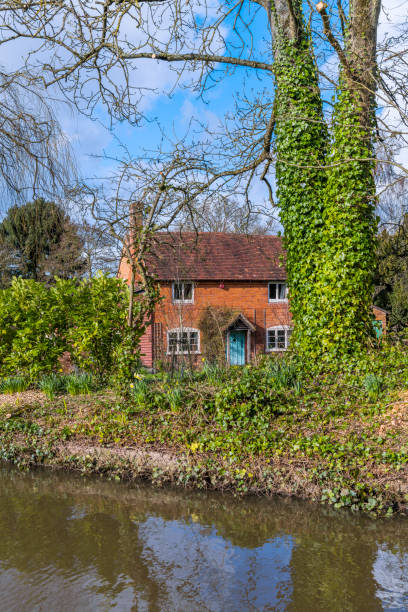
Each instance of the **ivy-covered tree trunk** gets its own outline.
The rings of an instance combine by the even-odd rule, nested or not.
[[[375,241],[377,226],[375,211],[374,150],[376,62],[376,34],[379,4],[377,0],[355,0],[351,5],[345,48],[345,58],[341,67],[338,95],[332,118],[332,143],[327,162],[328,169],[324,208],[324,227],[318,285],[320,299],[315,344],[309,346],[309,353],[334,357],[357,352],[367,345],[367,340],[373,334],[372,315],[373,281],[375,265]]]
[[[323,217],[323,196],[326,180],[324,166],[327,144],[327,129],[324,120],[316,67],[310,39],[303,18],[301,2],[290,3],[290,0],[276,0],[271,6],[270,18],[274,48],[274,71],[276,83],[275,114],[275,139],[277,192],[281,211],[281,220],[284,227],[284,237],[287,254],[287,270],[291,310],[294,322],[294,340],[299,345],[311,332],[313,320],[318,314],[316,310],[316,265],[322,237]]]
[[[317,337],[318,343],[310,346],[310,353],[325,354],[330,357],[358,352],[372,333],[373,276],[375,267],[375,239],[377,227],[375,213],[375,186],[373,176],[374,163],[370,128],[361,124],[358,108],[362,108],[360,96],[345,85],[335,108],[333,120],[333,145],[328,161],[329,166],[324,217],[325,221],[324,238],[322,242],[321,265],[318,282],[320,297]]]
[[[322,111],[322,103],[311,43],[303,18],[301,1],[276,0],[270,6],[271,24],[274,46],[274,63],[277,88],[275,106],[276,112],[275,139],[277,188],[287,251],[287,271],[297,350],[309,357],[334,357],[357,351],[366,345],[372,331],[371,312],[376,228],[373,137],[375,120],[376,40],[379,0],[355,0],[351,1],[344,48],[338,47],[342,61],[337,102],[333,111],[330,147]],[[325,15],[325,4],[321,3]]]

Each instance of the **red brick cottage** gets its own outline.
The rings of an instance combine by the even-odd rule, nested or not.
[[[218,233],[175,233],[158,234],[148,264],[151,272],[156,276],[160,286],[162,299],[156,308],[150,325],[141,343],[143,365],[151,368],[157,360],[185,355],[199,362],[203,350],[200,323],[204,312],[208,307],[231,312],[231,317],[226,326],[218,331],[223,335],[227,360],[232,366],[249,362],[257,355],[267,352],[280,352],[287,349],[292,328],[286,285],[285,254],[280,236],[268,236]],[[373,306],[374,316],[381,328],[385,330],[386,312]],[[120,265],[119,276],[128,280],[130,276],[129,265],[124,258]]]

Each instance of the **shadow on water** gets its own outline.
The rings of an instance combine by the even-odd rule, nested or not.
[[[342,611],[408,610],[408,520],[401,518],[377,521],[292,500],[278,499],[236,499],[231,496],[129,485],[42,471],[23,473],[0,466],[0,610],[21,612],[37,610],[66,611],[110,610],[165,611],[236,611],[251,610]]]

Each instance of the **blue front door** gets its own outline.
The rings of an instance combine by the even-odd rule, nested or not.
[[[229,357],[230,365],[245,365],[245,331],[230,331],[229,336]]]

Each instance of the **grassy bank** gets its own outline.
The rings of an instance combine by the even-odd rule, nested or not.
[[[199,373],[177,377],[137,374],[124,399],[111,391],[90,392],[86,395],[56,395],[52,400],[39,390],[0,396],[0,458],[24,466],[43,464],[101,473],[117,478],[146,478],[158,484],[170,482],[185,486],[226,490],[241,494],[251,493],[293,495],[379,515],[408,511],[408,356],[395,349],[388,349],[356,365],[345,367],[343,374],[308,376],[294,363],[277,360],[266,360],[258,366],[225,370],[207,367]]]

